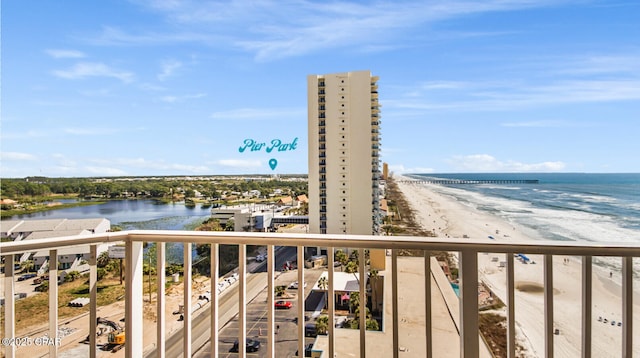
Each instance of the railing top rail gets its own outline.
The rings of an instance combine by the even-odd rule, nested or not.
[[[486,239],[395,236],[351,235],[340,235],[293,233],[210,232],[200,231],[146,230],[125,231],[41,239],[26,240],[0,243],[0,255],[17,254],[31,251],[114,242],[136,241],[163,242],[179,242],[258,245],[299,246],[302,239],[304,246],[363,248],[380,249],[415,249],[437,251],[467,251],[502,253],[517,253],[571,255],[640,257],[640,244],[629,242],[615,242],[553,241],[533,240],[516,242]]]
[[[16,241],[0,243],[0,255],[17,254],[21,254],[25,252],[53,249],[57,249],[90,245],[94,244],[113,243],[123,242],[127,241],[130,232],[125,231],[113,232],[77,235],[60,237],[53,237],[38,239],[27,239]]]

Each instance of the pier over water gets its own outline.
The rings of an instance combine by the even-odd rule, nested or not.
[[[499,179],[491,180],[493,179],[483,180],[455,179],[426,179],[422,180],[402,180],[398,182],[409,184],[433,184],[446,185],[469,184],[539,184],[539,180],[535,179]]]

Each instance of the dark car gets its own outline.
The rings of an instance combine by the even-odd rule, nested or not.
[[[260,346],[260,342],[257,340],[252,339],[247,337],[246,342],[246,351],[249,352],[255,352],[259,350]],[[230,350],[230,352],[238,352],[239,344],[238,345],[238,340],[236,340],[233,345],[233,346]]]
[[[30,274],[25,274],[18,277],[18,281],[24,281],[32,278],[37,276],[37,275],[33,273],[28,273]]]
[[[311,357],[312,355],[313,342],[305,346],[305,357]],[[296,351],[295,356],[298,356],[299,351]]]
[[[318,335],[315,322],[310,322],[312,323],[307,323],[305,326],[305,337],[315,337]]]

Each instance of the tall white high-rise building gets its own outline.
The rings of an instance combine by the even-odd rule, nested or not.
[[[377,85],[378,77],[371,75],[370,71],[353,72],[308,76],[308,97],[309,229],[309,233],[346,234],[361,234],[368,235],[380,233],[379,195],[380,162],[379,157],[379,126],[380,122]]]

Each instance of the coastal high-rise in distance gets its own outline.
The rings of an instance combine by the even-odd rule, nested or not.
[[[369,70],[321,75],[309,75],[307,82],[308,87],[309,199],[309,232],[328,234],[353,234],[374,235],[379,233],[381,220],[379,206],[380,200],[379,196],[380,162],[379,158],[380,142],[379,130],[380,121],[378,97],[377,76],[372,76]]]

